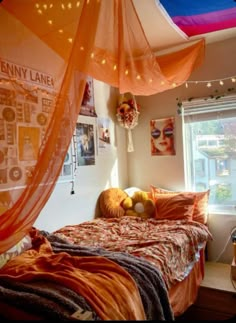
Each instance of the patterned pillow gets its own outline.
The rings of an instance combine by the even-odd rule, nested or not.
[[[160,188],[159,188],[152,185],[150,187],[151,189],[152,197],[155,201],[156,197],[154,196],[157,194],[170,194],[174,195],[183,194],[186,196],[193,198],[195,197],[195,202],[193,214],[193,218],[192,219],[197,222],[203,223],[203,224],[207,223],[208,213],[208,205],[210,190],[208,190],[201,192],[184,192],[186,191],[180,192],[174,191],[170,191]]]
[[[21,254],[22,252],[31,248],[32,246],[31,239],[30,235],[27,235],[22,239],[15,245],[5,252],[1,254],[0,255],[0,268],[1,268],[11,259],[16,256]]]
[[[125,213],[125,211],[121,204],[124,199],[129,195],[121,189],[119,188],[110,188],[105,190],[100,194],[99,199],[99,205],[102,217],[111,218],[117,218],[123,216]]]
[[[177,194],[161,194],[155,193],[155,200],[156,214],[155,218],[158,219],[179,220],[181,219],[188,220],[192,220],[193,216],[195,200],[195,197],[186,196],[186,195],[181,193]]]

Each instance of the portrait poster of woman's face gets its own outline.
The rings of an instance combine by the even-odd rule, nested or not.
[[[174,117],[170,117],[166,118],[153,120],[150,121],[150,125],[151,145],[151,155],[153,156],[170,155],[174,155],[176,154],[175,150],[174,131],[174,127],[175,123],[174,121]]]

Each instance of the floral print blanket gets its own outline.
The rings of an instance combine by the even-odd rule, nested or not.
[[[55,235],[66,240],[71,243],[83,246],[101,247],[107,250],[121,252],[126,252],[135,256],[144,258],[157,267],[161,273],[168,289],[177,282],[181,281],[188,275],[194,264],[199,258],[199,253],[200,249],[204,248],[207,242],[213,238],[206,225],[194,221],[178,220],[168,220],[144,219],[137,217],[124,216],[119,218],[100,218],[74,225],[68,225],[54,232]]]

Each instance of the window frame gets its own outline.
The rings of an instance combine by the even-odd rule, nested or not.
[[[196,184],[201,181],[201,177],[195,177],[194,174],[194,158],[191,151],[190,145],[187,144],[187,142],[193,142],[192,134],[191,134],[189,129],[186,127],[186,123],[193,123],[198,121],[194,120],[197,118],[207,121],[228,118],[232,117],[236,118],[236,95],[231,95],[223,96],[217,99],[215,98],[200,98],[196,99],[188,100],[181,102],[182,129],[183,137],[183,142],[184,178],[186,190],[190,190],[193,191],[193,187],[198,185]],[[236,203],[231,202],[228,204],[223,205],[219,204],[209,204],[209,211],[213,213],[219,213],[236,214]],[[216,175],[222,178],[226,178],[231,176],[229,170],[229,173],[224,175]],[[216,160],[221,158],[215,158],[215,172],[216,170]],[[212,187],[209,184],[205,187],[207,189]],[[230,161],[228,161],[228,166],[229,168]],[[209,167],[206,163],[205,168]],[[188,136],[188,140],[186,140],[186,136]],[[220,184],[221,182],[216,183]]]

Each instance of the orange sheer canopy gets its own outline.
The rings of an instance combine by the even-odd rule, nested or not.
[[[7,176],[0,182],[0,253],[6,251],[22,238],[29,231],[52,192],[62,167],[76,123],[82,99],[87,75],[118,88],[120,93],[130,92],[135,95],[149,95],[167,90],[180,85],[188,79],[193,69],[202,62],[204,55],[204,39],[180,51],[158,57],[150,48],[134,7],[132,0],[73,0],[67,1],[38,0],[5,0],[0,5],[1,15],[10,14],[15,17],[17,33],[13,33],[11,37],[18,37],[21,44],[29,33],[19,32],[19,22],[26,27],[61,58],[64,62],[64,67],[56,94],[49,93],[53,98],[50,109],[47,113],[47,122],[39,124],[36,132],[32,119],[27,120],[27,128],[32,128],[31,138],[37,142],[36,157],[28,163],[20,158],[20,151],[23,145],[19,141],[23,121],[15,117],[17,111],[16,100],[10,100],[10,94],[17,98],[17,88],[22,87],[26,98],[34,96],[39,89],[22,85],[21,79],[8,73],[1,79],[8,106],[8,110],[1,109],[1,113],[11,111],[14,118],[9,121],[6,115],[2,115],[3,122],[2,129],[14,128],[12,143],[11,143],[15,156],[13,165],[9,163],[9,145],[6,140],[3,150],[6,174],[11,174],[12,169],[18,170],[18,175],[13,176],[13,180],[9,182]],[[41,107],[39,102],[33,106],[40,111]],[[19,173],[25,175],[17,182]],[[26,176],[29,172],[29,166],[31,176]],[[10,41],[6,46],[12,46]],[[14,52],[14,47],[9,49]],[[43,69],[43,65],[38,68]]]

